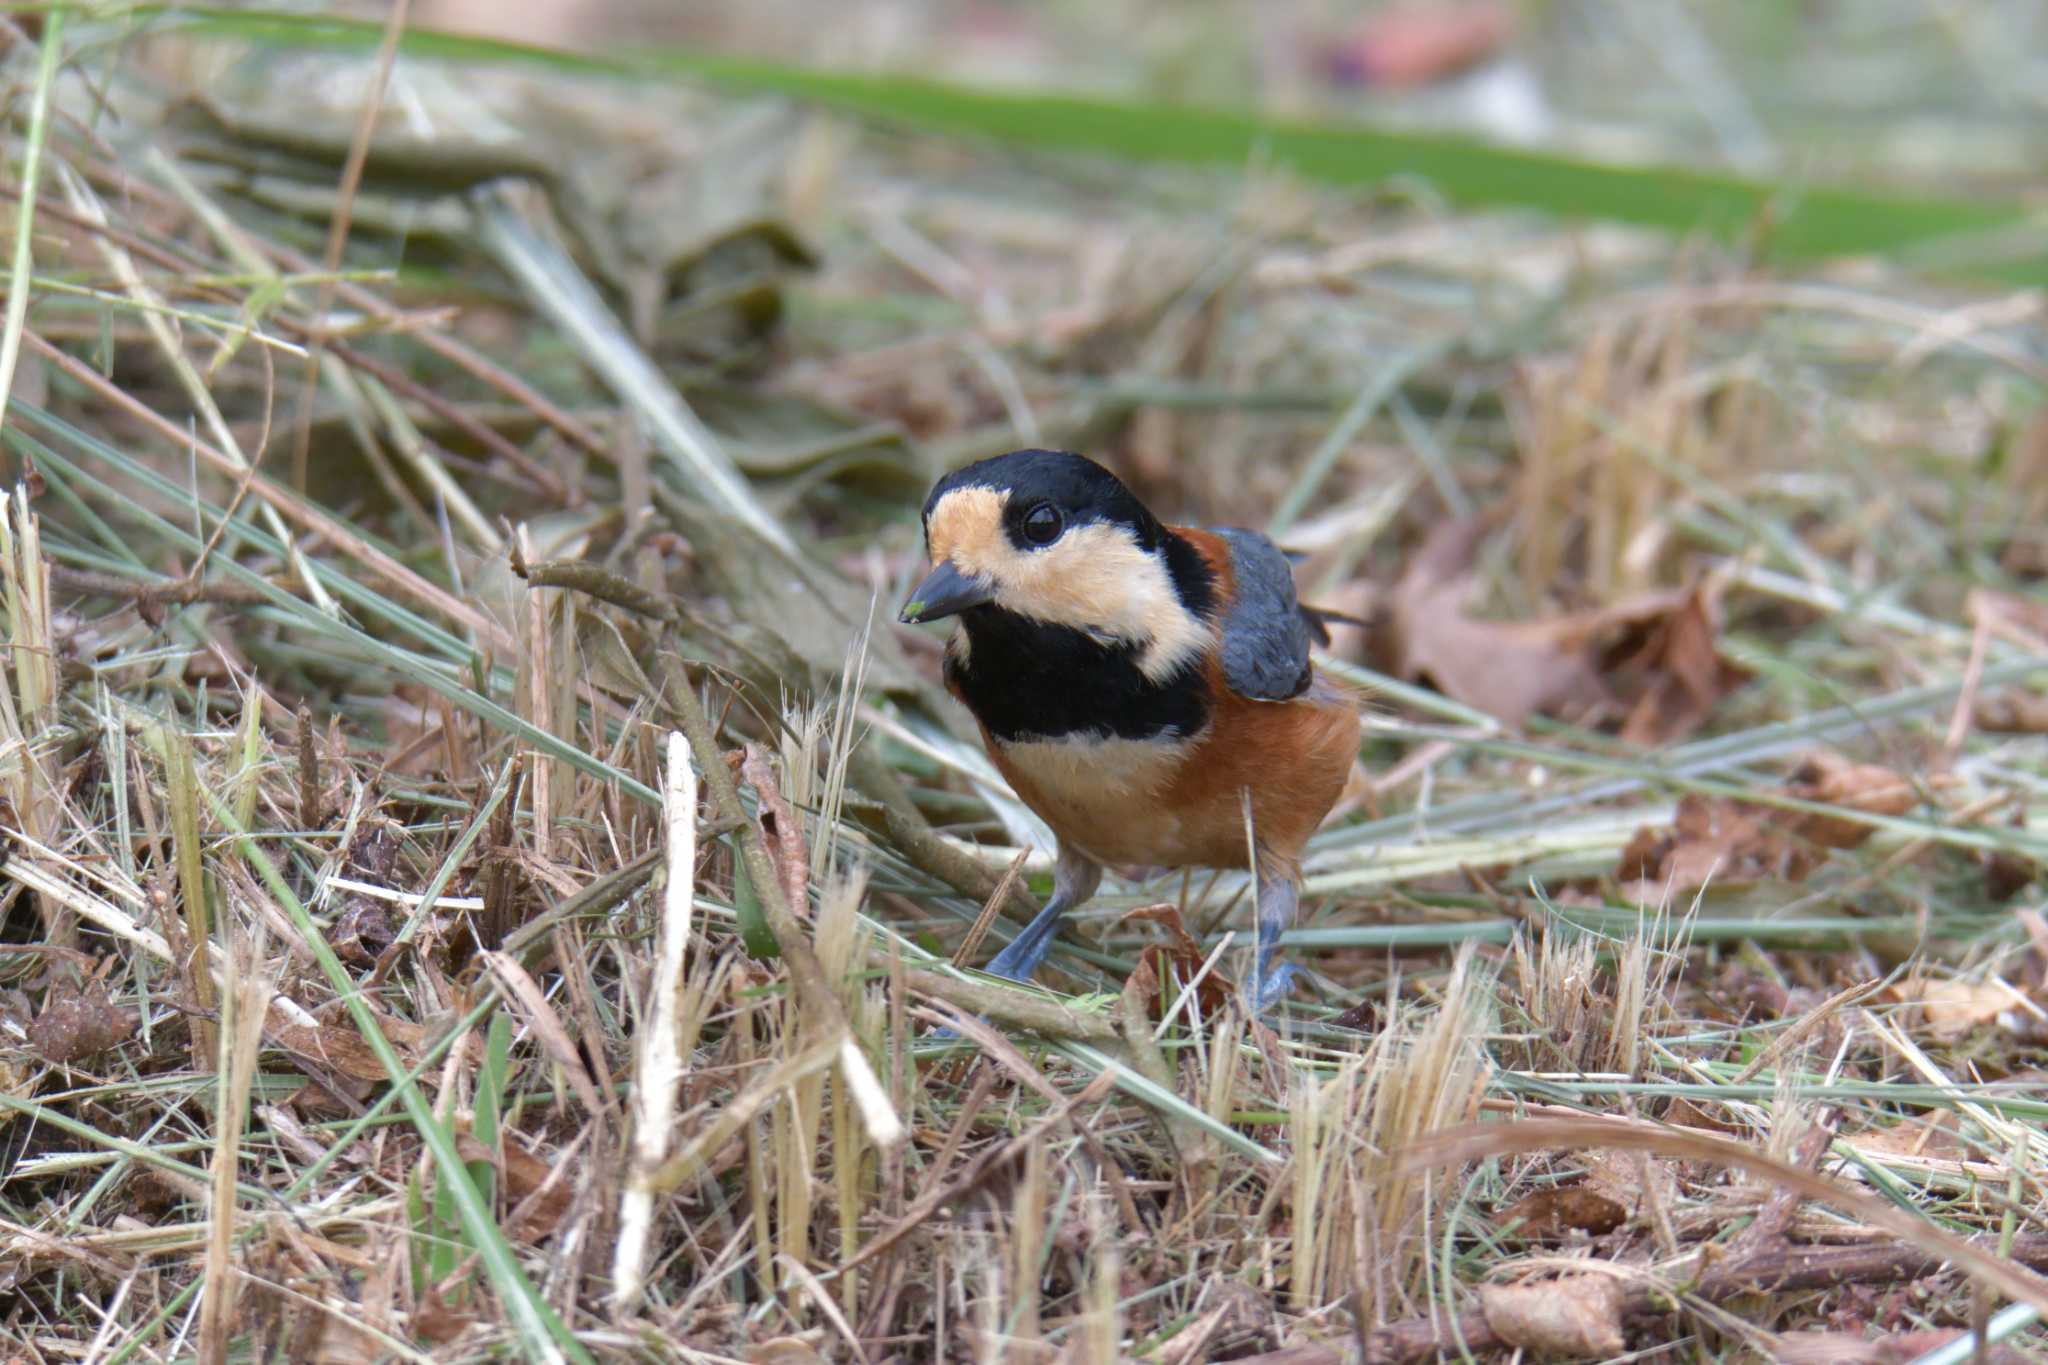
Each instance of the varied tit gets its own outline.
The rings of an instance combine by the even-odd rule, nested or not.
[[[1265,535],[1241,529],[1198,529],[1161,524],[1109,470],[1076,454],[1028,449],[980,461],[940,479],[923,508],[931,569],[900,613],[907,624],[956,617],[959,623],[945,651],[944,681],[978,720],[989,755],[1017,794],[1059,837],[1053,897],[987,970],[1017,980],[1029,979],[1044,959],[1067,911],[1094,894],[1104,864],[1255,868],[1257,887],[1256,1009],[1264,1011],[1284,995],[1294,969],[1275,962],[1279,934],[1295,920],[1303,846],[1340,796],[1358,750],[1361,726],[1355,696],[1318,675],[1310,660],[1311,637],[1323,634],[1317,614],[1298,605],[1289,561]]]

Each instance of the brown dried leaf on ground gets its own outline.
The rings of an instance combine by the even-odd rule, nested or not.
[[[387,903],[359,895],[347,897],[329,936],[331,945],[344,962],[359,967],[374,966],[397,940],[399,926],[394,923],[394,910]]]
[[[1130,911],[1119,920],[1120,926],[1137,922],[1154,924],[1165,930],[1167,942],[1149,944],[1142,948],[1133,978],[1140,981],[1139,992],[1148,1002],[1155,1018],[1171,1007],[1188,981],[1194,980],[1206,957],[1187,929],[1178,907],[1168,901]],[[1211,970],[1196,989],[1196,1004],[1202,1016],[1212,1018],[1227,1005],[1237,990],[1234,983],[1219,970]]]
[[[1625,741],[1649,747],[1665,744],[1698,730],[1721,700],[1750,680],[1751,672],[1722,658],[1716,644],[1720,629],[1719,590],[1710,579],[1690,588],[1674,606],[1644,623],[1641,643],[1614,658],[1607,670],[1610,681],[1625,694],[1635,696],[1619,733]]]
[[[1732,885],[1768,880],[1800,881],[1820,862],[1819,849],[1852,849],[1869,839],[1874,827],[1851,818],[1817,813],[1789,812],[1750,802],[1691,793],[1681,799],[1671,828],[1641,827],[1622,852],[1616,874],[1638,898],[1654,900],[1714,883]],[[1857,764],[1823,750],[1805,759],[1782,790],[1788,797],[1882,815],[1903,815],[1919,801],[1919,791],[1903,775],[1882,766]]]
[[[1571,718],[1609,707],[1613,701],[1585,653],[1561,645],[1556,627],[1535,623],[1473,621],[1464,612],[1477,584],[1472,563],[1490,522],[1482,517],[1442,523],[1427,536],[1391,591],[1369,652],[1379,668],[1404,680],[1433,686],[1446,695],[1517,726],[1537,711]]]
[[[446,1303],[436,1288],[429,1287],[408,1319],[411,1333],[420,1340],[431,1345],[444,1345],[461,1336],[480,1320],[475,1312]]]
[[[501,1176],[511,1204],[520,1214],[510,1230],[519,1241],[535,1242],[553,1232],[567,1211],[575,1193],[571,1180],[558,1178],[552,1185],[547,1184],[556,1168],[508,1136],[501,1142],[502,1152],[493,1150],[466,1131],[457,1136],[457,1153],[464,1161],[489,1163]],[[523,1205],[539,1192],[531,1208]]]
[[[1710,582],[1682,591],[1651,594],[1603,609],[1523,622],[1475,620],[1465,613],[1476,587],[1475,556],[1491,520],[1474,518],[1442,524],[1431,532],[1391,591],[1369,643],[1369,656],[1384,672],[1427,686],[1517,727],[1537,713],[1583,724],[1623,716],[1622,735],[1632,743],[1657,746],[1697,730],[1718,702],[1750,676],[1720,656],[1715,644],[1720,625],[1718,593]]]
[[[1494,1216],[1495,1226],[1512,1239],[1539,1242],[1559,1242],[1578,1236],[1596,1236],[1612,1231],[1626,1220],[1627,1208],[1608,1196],[1584,1184],[1536,1190]]]
[[[1584,1359],[1614,1359],[1626,1348],[1622,1327],[1623,1290],[1617,1281],[1604,1275],[1583,1275],[1512,1285],[1483,1285],[1479,1290],[1480,1303],[1489,1327],[1504,1341],[1531,1354]]]
[[[2025,996],[2011,985],[1995,979],[1977,982],[1954,979],[1910,978],[1890,988],[1889,995],[1900,1004],[1918,1004],[1926,1029],[1937,1039],[1952,1042],[1985,1025],[1997,1024],[2009,1031],[2016,1030],[2029,1010]]]
[[[1736,885],[1771,879],[1799,881],[1811,870],[1815,856],[1790,836],[1777,812],[1747,803],[1692,793],[1680,799],[1674,824],[1667,829],[1642,826],[1622,852],[1616,875],[1638,900],[1653,901],[1708,885]]]
[[[2048,696],[2022,689],[2013,689],[1980,699],[1975,706],[1974,717],[1978,729],[1986,733],[2029,734],[2048,734]]]
[[[135,1033],[138,1017],[113,1005],[104,988],[98,981],[89,981],[81,987],[65,982],[53,982],[47,990],[41,1010],[27,1026],[29,1044],[48,1062],[61,1065],[80,1061],[115,1047]]]
[[[331,1020],[308,1025],[285,1007],[274,1003],[265,1021],[264,1032],[268,1042],[329,1076],[363,1082],[383,1082],[388,1074],[370,1045],[350,1023]],[[410,1043],[388,1018],[380,1021],[401,1060],[410,1065]]]
[[[1915,805],[1919,797],[1913,785],[1899,773],[1881,766],[1853,763],[1826,750],[1807,756],[1785,789],[1787,795],[1803,800],[1889,816],[1902,816]],[[1815,813],[1800,813],[1792,826],[1798,835],[1825,848],[1856,848],[1868,839],[1875,829],[1867,823]]]

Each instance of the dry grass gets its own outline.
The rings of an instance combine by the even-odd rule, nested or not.
[[[1412,1359],[1482,1348],[1904,1359],[2005,1296],[2039,1302],[2048,1002],[2048,759],[2042,745],[2040,302],[1868,271],[1777,280],[1721,252],[1323,194],[1266,168],[1242,179],[1036,160],[887,134],[780,104],[542,72],[400,62],[380,119],[355,122],[377,64],[156,37],[57,69],[25,35],[5,58],[29,99],[15,129],[43,164],[6,321],[5,687],[0,687],[0,1341],[23,1360],[1138,1361]],[[1112,460],[1166,517],[1289,526],[1332,604],[1368,609],[1434,524],[1475,509],[1500,518],[1476,565],[1474,611],[1521,617],[1592,608],[1716,572],[1729,584],[1723,650],[1754,672],[1697,737],[1650,754],[1551,719],[1518,736],[1455,702],[1379,675],[1357,800],[1311,846],[1300,956],[1322,993],[1258,1024],[1224,992],[1127,984],[1140,962],[1241,970],[1243,876],[1111,884],[1071,935],[1046,991],[1004,989],[951,961],[985,907],[1045,884],[1044,839],[937,694],[934,641],[885,623],[918,564],[913,508],[940,467],[1034,438]],[[1686,800],[1740,825],[1705,882],[1646,886],[1622,855]],[[1792,777],[1822,747],[1904,777],[1884,792]],[[1175,900],[1195,947],[1155,954],[1161,919],[1126,912]],[[342,183],[351,239],[329,246]]]

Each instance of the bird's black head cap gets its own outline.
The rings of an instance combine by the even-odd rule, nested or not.
[[[979,487],[1009,494],[1004,513],[1004,533],[1022,551],[1033,547],[1024,525],[1034,510],[1050,502],[1068,526],[1094,522],[1115,524],[1130,530],[1140,548],[1149,552],[1158,547],[1164,531],[1160,523],[1115,475],[1105,467],[1079,454],[1041,449],[1024,449],[981,460],[946,475],[935,485],[922,510],[925,519],[946,494],[962,488]]]

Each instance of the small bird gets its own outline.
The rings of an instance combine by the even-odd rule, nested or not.
[[[1053,896],[986,970],[1027,981],[1045,958],[1067,912],[1095,893],[1104,865],[1255,867],[1258,906],[1253,1007],[1263,1013],[1283,997],[1296,969],[1276,962],[1279,935],[1296,917],[1303,846],[1340,796],[1360,744],[1358,699],[1316,672],[1309,657],[1312,636],[1326,640],[1319,614],[1298,604],[1288,558],[1262,533],[1163,525],[1108,469],[1078,454],[1031,449],[980,460],[940,479],[924,505],[923,522],[931,569],[900,612],[905,624],[958,618],[943,661],[945,683],[977,718],[989,756],[1018,795],[1059,837]]]

